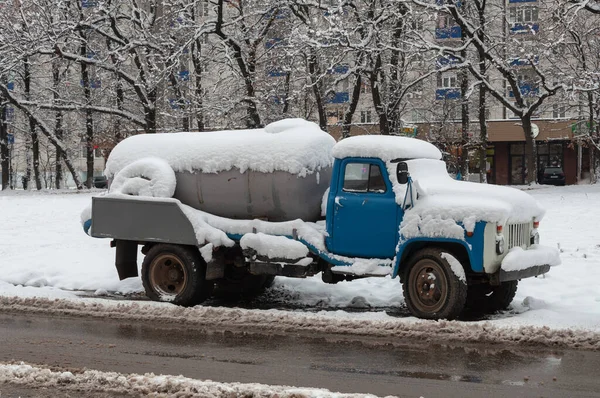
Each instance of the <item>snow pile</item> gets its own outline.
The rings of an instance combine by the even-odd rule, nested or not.
[[[392,270],[392,260],[369,259],[359,258],[349,258],[341,256],[335,256],[334,254],[333,258],[352,264],[349,266],[335,266],[331,268],[332,272],[339,273],[350,274],[360,276],[364,275],[377,276],[383,276],[391,274]]]
[[[254,383],[224,383],[207,380],[203,381],[180,376],[145,374],[125,374],[92,370],[83,370],[75,372],[55,370],[48,368],[28,365],[22,362],[18,364],[0,364],[0,385],[4,382],[38,388],[69,390],[78,395],[88,396],[97,393],[106,392],[117,395],[136,395],[140,396],[165,397],[185,396],[222,398],[241,397],[258,397],[303,398],[315,397],[324,398],[375,398],[376,396],[368,394],[354,394],[334,393],[325,389],[292,387],[288,386],[272,386]]]
[[[176,183],[176,178],[173,170],[167,162],[159,158],[153,157],[147,157],[136,160],[119,170],[115,175],[110,188],[111,192],[129,195],[155,197],[163,197],[168,198],[172,197],[175,191]]]
[[[299,123],[296,119],[280,121],[263,129],[190,133],[142,134],[127,138],[118,144],[111,153],[106,165],[105,174],[110,178],[132,162],[147,157],[157,157],[163,159],[177,172],[188,171],[201,171],[207,173],[215,173],[236,168],[243,172],[249,169],[260,172],[284,171],[301,176],[305,176],[332,165],[331,151],[336,141],[328,134],[320,130],[316,124],[304,121]]]
[[[403,338],[426,338],[441,344],[446,342],[469,343],[518,343],[600,350],[600,329],[587,330],[570,327],[553,329],[542,324],[538,326],[525,323],[502,324],[501,320],[471,322],[418,320],[414,318],[395,318],[383,313],[366,313],[350,314],[343,311],[313,313],[276,310],[262,310],[198,306],[185,308],[166,303],[146,302],[123,303],[98,298],[73,300],[67,299],[16,298],[0,296],[0,309],[4,312],[20,312],[36,314],[85,317],[92,317],[98,319],[113,319],[170,324],[176,324],[181,330],[202,328],[206,329],[251,331],[259,333],[287,334],[291,331],[312,335],[325,332],[332,334],[389,339],[396,342]],[[400,284],[394,280],[395,289],[400,290]]]
[[[464,231],[462,227],[457,224],[455,220],[451,219],[446,219],[439,215],[435,216],[430,214],[423,217],[414,211],[408,210],[405,214],[400,227],[400,234],[405,239],[409,239],[419,237],[446,238],[451,238],[460,240],[464,239]]]
[[[452,220],[472,228],[477,221],[496,222],[502,225],[513,223],[520,223],[531,222],[533,218],[541,221],[545,212],[536,200],[527,193],[513,188],[494,185],[474,183],[454,180],[447,174],[445,162],[429,159],[407,160],[408,167],[416,189],[415,206],[406,212],[406,216],[417,215],[423,220]],[[403,204],[406,192],[406,185],[399,185],[394,174],[391,175],[397,204]],[[405,225],[404,221],[402,233],[406,225],[408,234],[413,236],[415,220],[409,219]],[[388,171],[394,165],[388,164]]]
[[[366,135],[347,138],[336,144],[332,152],[334,157],[340,159],[351,157],[378,158],[386,162],[396,159],[415,159],[419,158],[438,159],[442,158],[441,152],[432,144],[422,140],[406,137],[373,135]]]
[[[244,235],[240,241],[242,249],[254,249],[259,256],[265,256],[271,259],[290,259],[290,260],[302,258],[307,256],[309,252],[308,248],[302,243],[283,236],[277,236],[267,235],[263,233],[249,233]]]
[[[561,263],[559,252],[557,249],[539,245],[532,245],[528,250],[524,250],[520,247],[513,247],[507,254],[502,261],[501,268],[506,271],[517,271],[532,266],[548,265],[553,266],[560,265]]]

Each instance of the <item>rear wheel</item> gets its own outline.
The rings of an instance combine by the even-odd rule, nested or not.
[[[226,270],[224,278],[216,281],[214,295],[223,298],[252,298],[261,294],[273,284],[275,276],[269,275],[257,275],[251,274],[244,268],[235,268],[231,266]]]
[[[152,247],[145,256],[142,266],[142,280],[147,296],[154,301],[171,302],[178,305],[189,306],[198,304],[210,297],[212,290],[212,283],[205,280],[206,270],[206,265],[196,248],[169,244],[157,244]]]
[[[427,319],[454,319],[461,313],[464,307],[467,295],[467,288],[466,281],[461,280],[455,273],[446,258],[442,256],[442,250],[433,248],[421,250],[415,254],[409,262],[407,273],[403,283],[403,292],[408,309],[416,317]]]
[[[468,289],[466,306],[475,311],[479,311],[489,313],[508,309],[515,296],[518,285],[518,281],[506,281],[508,282],[503,282],[498,286],[492,286],[488,284],[472,285]]]

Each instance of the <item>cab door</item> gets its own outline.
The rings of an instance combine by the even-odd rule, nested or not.
[[[346,256],[368,258],[392,258],[395,254],[398,233],[397,212],[399,211],[384,163],[378,159],[348,159],[342,162],[338,185],[338,189],[334,204],[333,230],[332,243],[334,253]]]

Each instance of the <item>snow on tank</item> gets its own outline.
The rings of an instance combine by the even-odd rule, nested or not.
[[[301,176],[311,174],[321,169],[330,167],[332,163],[331,154],[335,141],[328,133],[324,132],[314,123],[301,119],[287,119],[267,125],[264,129],[182,133],[152,134],[143,134],[130,137],[124,140],[113,149],[106,165],[105,173],[109,179],[130,163],[143,158],[154,157],[164,159],[176,172],[197,171],[208,173],[216,173],[233,169],[238,169],[242,172],[249,170],[266,173],[282,171]]]
[[[234,219],[260,219],[274,221],[285,221],[297,219],[316,222],[321,216],[322,198],[330,182],[333,159],[330,153],[336,141],[315,124],[301,119],[286,119],[267,125],[264,129],[189,133],[147,134],[130,137],[118,144],[110,154],[105,173],[113,182],[115,188],[123,188],[120,192],[135,195],[152,196],[159,190],[165,196],[177,199],[184,204],[213,215]],[[162,176],[166,176],[165,169],[173,168],[174,178],[160,180]]]
[[[342,159],[348,157],[366,157],[379,158],[385,162],[388,162],[395,159],[417,159],[421,158],[438,160],[442,158],[441,152],[431,143],[418,139],[405,137],[374,135],[364,135],[345,139],[336,144],[332,151],[335,158]]]

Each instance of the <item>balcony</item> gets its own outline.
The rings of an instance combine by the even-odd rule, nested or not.
[[[520,90],[522,96],[537,96],[539,93],[539,87],[537,84],[531,83],[523,83],[519,85],[519,92]],[[508,95],[509,97],[514,98],[514,92],[511,90],[509,90]]]
[[[460,63],[460,59],[452,55],[446,55],[438,57],[436,64],[437,68],[439,68],[451,65],[455,65]]]
[[[287,72],[281,69],[277,68],[271,68],[266,71],[267,76],[272,77],[283,77],[287,75]]]
[[[436,91],[436,100],[453,100],[458,99],[461,97],[460,88],[438,88]]]
[[[535,55],[532,59],[522,58],[513,58],[510,62],[510,66],[513,67],[530,66],[533,62],[533,66],[539,64],[539,56]]]
[[[512,23],[510,27],[510,33],[513,34],[527,34],[532,32],[537,33],[539,32],[539,23],[535,23],[531,22],[533,23]]]
[[[89,79],[89,87],[94,89],[101,88],[101,80],[99,79]],[[85,88],[85,84],[83,80],[80,80],[80,85]]]
[[[460,39],[462,35],[462,32],[460,26],[451,26],[447,27],[441,28],[436,28],[435,33],[436,40],[437,39]]]
[[[268,49],[266,50],[271,49],[277,46],[285,45],[286,43],[286,41],[284,39],[280,38],[271,38],[265,42],[265,48]]]
[[[189,81],[190,79],[190,72],[187,70],[183,70],[178,73],[178,76],[180,81]]]
[[[348,65],[337,65],[333,67],[328,69],[327,72],[329,74],[344,74],[348,73],[349,67]]]
[[[326,102],[332,104],[339,104],[348,103],[349,101],[349,93],[347,92],[335,92],[327,98]]]

